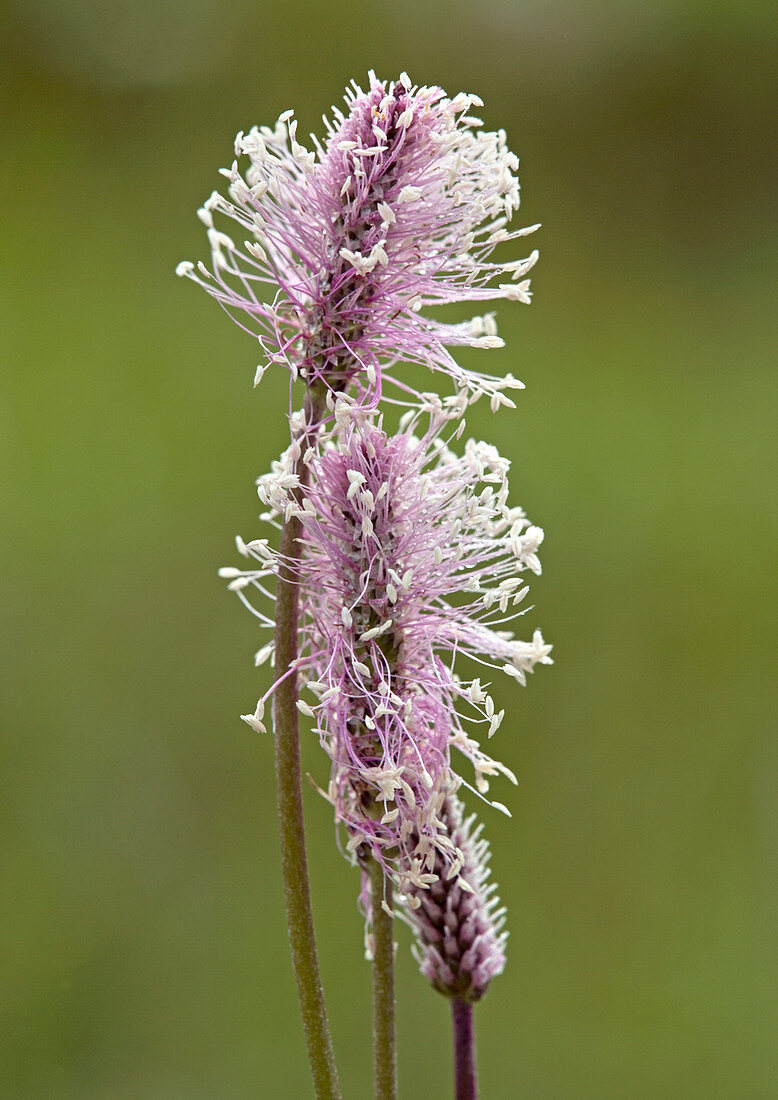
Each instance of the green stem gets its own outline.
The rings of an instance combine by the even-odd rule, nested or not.
[[[277,685],[273,701],[276,779],[282,868],[291,953],[316,1100],[339,1100],[340,1092],[332,1048],[319,968],[312,914],[304,832],[297,701],[298,697],[297,674],[292,672]],[[299,622],[298,588],[292,569],[282,564],[278,578],[275,613],[275,673],[282,677],[297,659]],[[301,437],[302,453],[296,467],[302,488],[307,482],[309,470],[302,459],[312,445],[323,410],[321,398],[309,391],[305,404],[306,426]],[[298,518],[293,516],[283,524],[279,549],[282,562],[299,560],[301,526]]]
[[[397,1068],[395,1022],[393,917],[381,906],[382,899],[391,909],[392,901],[392,884],[384,875],[382,867],[374,858],[370,857],[369,866],[372,906],[372,927],[374,943],[372,973],[373,981],[374,1082],[376,1100],[397,1100]]]

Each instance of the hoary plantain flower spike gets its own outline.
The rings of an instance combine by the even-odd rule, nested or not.
[[[482,824],[475,824],[475,814],[463,820],[463,806],[452,787],[448,792],[441,792],[439,816],[456,853],[456,864],[447,867],[443,858],[437,857],[434,869],[438,879],[423,890],[412,884],[403,898],[406,917],[416,936],[414,954],[422,973],[441,994],[474,1003],[483,997],[492,979],[503,971],[506,959],[504,950],[507,934],[504,930],[505,914],[496,895],[496,884],[488,882],[490,853],[487,842],[481,835]]]
[[[393,878],[400,893],[435,882],[440,858],[450,868],[457,860],[446,825],[439,818],[440,793],[452,784],[452,749],[468,759],[474,772],[474,792],[486,799],[490,777],[511,772],[484,752],[470,727],[480,727],[491,737],[504,717],[480,679],[463,679],[456,669],[469,656],[480,666],[502,669],[523,683],[536,664],[551,664],[550,648],[536,630],[530,643],[517,640],[505,626],[519,614],[528,590],[520,574],[541,571],[536,552],[544,534],[529,523],[521,509],[508,506],[507,462],[489,445],[469,441],[459,457],[440,436],[449,420],[437,409],[425,434],[413,434],[423,414],[408,414],[405,428],[391,438],[356,406],[326,447],[310,452],[311,485],[300,489],[289,454],[258,482],[261,499],[272,507],[267,519],[298,514],[302,530],[300,562],[286,562],[298,584],[301,615],[299,674],[312,696],[299,702],[332,762],[328,795],[348,833],[348,853],[369,851]],[[270,594],[266,585],[279,570],[280,558],[265,539],[238,545],[242,553],[255,559],[254,569],[221,571],[242,600],[266,624],[268,620],[249,597]],[[254,715],[244,716],[254,728],[261,729],[264,697]]]
[[[280,362],[311,384],[319,379],[332,392],[342,392],[352,383],[360,404],[377,404],[387,381],[397,381],[399,401],[413,403],[417,392],[391,374],[396,363],[417,363],[448,373],[470,401],[486,393],[494,408],[513,404],[503,391],[523,386],[510,375],[499,379],[462,369],[449,351],[449,346],[502,347],[491,312],[457,325],[431,319],[423,310],[445,303],[498,300],[531,301],[527,274],[537,259],[537,251],[522,259],[496,263],[489,259],[497,245],[532,233],[538,226],[510,231],[507,226],[519,204],[518,159],[507,147],[504,131],[487,132],[469,110],[482,105],[477,96],[461,94],[449,99],[439,87],[414,87],[405,73],[395,82],[379,81],[372,72],[367,92],[355,85],[346,92],[346,114],[333,107],[323,145],[314,137],[311,152],[300,143],[292,111],[284,111],[274,128],[260,127],[237,135],[235,154],[249,159],[242,175],[237,160],[223,172],[229,182],[227,198],[214,191],[199,212],[211,244],[212,268],[184,261],[176,271],[203,286],[241,326],[258,338],[267,360],[257,368],[257,383],[270,362]],[[236,223],[236,240],[215,225],[214,214]]]

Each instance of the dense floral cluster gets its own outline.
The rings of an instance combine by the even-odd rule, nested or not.
[[[496,895],[496,886],[488,882],[489,848],[474,814],[464,820],[462,804],[453,789],[442,793],[439,817],[456,852],[462,871],[453,877],[441,858],[435,861],[434,871],[437,877],[425,890],[411,885],[408,898],[409,922],[415,931],[418,943],[415,954],[422,973],[438,991],[447,996],[473,1002],[482,999],[492,979],[504,969],[507,934],[504,930],[505,912]]]
[[[509,375],[499,379],[463,370],[450,355],[449,346],[502,347],[491,313],[461,324],[447,324],[423,315],[424,308],[442,303],[506,299],[529,302],[529,281],[524,277],[538,258],[534,251],[525,259],[499,263],[489,260],[497,244],[530,234],[537,226],[511,231],[505,227],[519,205],[518,160],[506,147],[504,132],[487,132],[468,111],[482,102],[472,94],[447,98],[440,88],[414,87],[406,75],[392,83],[379,82],[372,73],[368,92],[356,86],[346,94],[347,116],[334,108],[323,147],[314,137],[314,152],[300,144],[291,111],[283,112],[274,128],[256,127],[235,139],[236,156],[247,156],[249,165],[242,176],[237,161],[223,172],[229,180],[228,199],[214,192],[200,211],[212,249],[212,270],[184,261],[176,270],[202,285],[241,325],[260,339],[266,358],[256,372],[259,381],[269,362],[280,362],[310,382],[320,378],[331,391],[342,391],[351,383],[365,404],[377,404],[388,376],[406,398],[409,386],[387,373],[397,363],[419,363],[448,373],[471,398],[486,392],[494,406],[511,403],[502,391],[522,385]],[[232,220],[245,240],[242,245],[214,225],[214,213]]]
[[[511,773],[485,753],[466,726],[481,725],[491,737],[504,717],[479,679],[463,679],[457,667],[468,656],[481,664],[503,669],[522,683],[537,663],[550,663],[549,649],[538,630],[530,642],[518,641],[505,627],[529,592],[521,574],[541,571],[537,553],[544,532],[530,525],[521,508],[508,506],[507,463],[491,445],[468,441],[461,456],[454,453],[440,435],[449,419],[434,412],[425,434],[415,435],[422,414],[412,415],[401,432],[389,438],[377,422],[350,419],[326,446],[310,453],[310,485],[301,489],[290,451],[259,484],[260,495],[276,515],[300,517],[302,550],[299,560],[287,563],[297,577],[301,614],[300,676],[314,697],[298,706],[311,719],[333,764],[329,795],[349,834],[349,851],[365,846],[395,875],[401,891],[434,880],[433,866],[440,857],[456,874],[458,858],[439,813],[438,794],[452,784],[452,748],[471,761],[476,791],[485,796],[491,775]],[[253,587],[261,593],[281,562],[265,539],[239,545],[258,565],[248,571],[223,570],[231,585],[248,604]]]

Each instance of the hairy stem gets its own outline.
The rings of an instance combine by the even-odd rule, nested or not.
[[[473,1023],[473,1004],[454,997],[451,1002],[452,1013],[455,1081],[455,1100],[477,1100],[478,1094],[475,1037]]]
[[[338,1100],[340,1092],[332,1048],[319,968],[312,914],[304,833],[297,701],[298,697],[297,675],[293,673],[280,681],[274,694],[273,709],[276,779],[282,870],[291,953],[315,1093],[318,1100]],[[289,567],[281,564],[276,592],[275,673],[282,677],[298,658],[298,587]],[[305,406],[305,425],[301,439],[302,453],[296,468],[302,487],[307,483],[308,469],[302,459],[313,444],[323,410],[321,396],[309,389]],[[293,516],[283,524],[280,542],[281,562],[299,559],[301,526],[298,518]]]
[[[390,880],[385,877],[381,866],[372,856],[369,861],[369,870],[372,905],[372,925],[374,944],[372,971],[373,985],[373,1028],[374,1084],[376,1100],[397,1100],[397,1068],[395,1022],[393,917],[382,906],[383,900],[390,909],[392,904],[392,886]]]

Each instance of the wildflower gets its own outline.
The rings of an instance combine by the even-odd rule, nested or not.
[[[447,792],[441,791],[439,817],[455,850],[459,874],[453,875],[438,855],[434,868],[438,879],[423,891],[411,885],[408,894],[406,919],[416,934],[414,954],[422,973],[438,991],[447,996],[471,1002],[481,1000],[492,978],[503,971],[505,964],[505,909],[499,906],[495,883],[488,884],[490,854],[487,841],[481,836],[482,824],[475,825],[475,814],[463,821],[463,807],[453,788]]]
[[[480,679],[463,680],[454,668],[458,657],[470,657],[481,665],[505,669],[523,683],[536,664],[550,664],[550,648],[537,630],[529,643],[517,640],[504,628],[528,593],[520,574],[541,571],[536,552],[544,534],[517,507],[508,507],[507,463],[491,445],[468,441],[459,457],[441,437],[448,418],[439,408],[431,411],[428,431],[416,437],[421,413],[406,414],[399,433],[391,437],[369,416],[338,417],[342,425],[326,446],[307,452],[311,483],[303,487],[294,471],[294,446],[258,484],[260,498],[272,508],[267,518],[298,516],[302,532],[300,561],[286,562],[298,582],[301,617],[300,656],[296,666],[313,697],[297,705],[311,719],[333,764],[328,795],[349,835],[349,853],[372,853],[394,877],[401,892],[437,882],[439,860],[454,868],[458,857],[440,812],[440,792],[449,790],[452,780],[451,749],[457,749],[473,766],[476,793],[485,798],[491,776],[512,773],[485,753],[465,726],[481,725],[491,737],[504,718]],[[247,606],[251,587],[268,596],[266,581],[279,571],[280,558],[263,539],[238,546],[258,564],[251,571],[222,570]],[[245,719],[257,729],[263,715],[260,709]]]
[[[390,375],[396,362],[417,363],[448,373],[469,400],[488,394],[493,408],[513,404],[503,391],[523,386],[510,375],[500,379],[461,369],[448,349],[452,346],[501,347],[492,312],[455,325],[435,320],[419,311],[445,303],[502,299],[530,302],[529,280],[524,278],[537,259],[536,250],[523,260],[491,262],[496,245],[531,233],[537,226],[511,231],[506,228],[519,203],[518,160],[507,148],[505,133],[484,131],[469,109],[482,105],[478,96],[461,94],[449,99],[439,87],[414,87],[406,74],[388,84],[371,75],[367,93],[355,84],[346,93],[347,114],[334,108],[323,145],[313,136],[313,152],[301,145],[292,111],[283,112],[274,128],[256,127],[236,138],[235,153],[249,157],[244,175],[236,162],[222,172],[229,179],[228,199],[214,192],[198,213],[207,228],[212,254],[212,269],[186,261],[176,271],[203,286],[241,325],[258,339],[269,362],[281,362],[311,385],[320,380],[329,391],[342,392],[353,382],[360,403],[376,405],[388,379],[400,387],[402,401],[416,392]],[[214,225],[214,213],[235,221],[242,245]],[[255,385],[268,365],[260,364]]]

